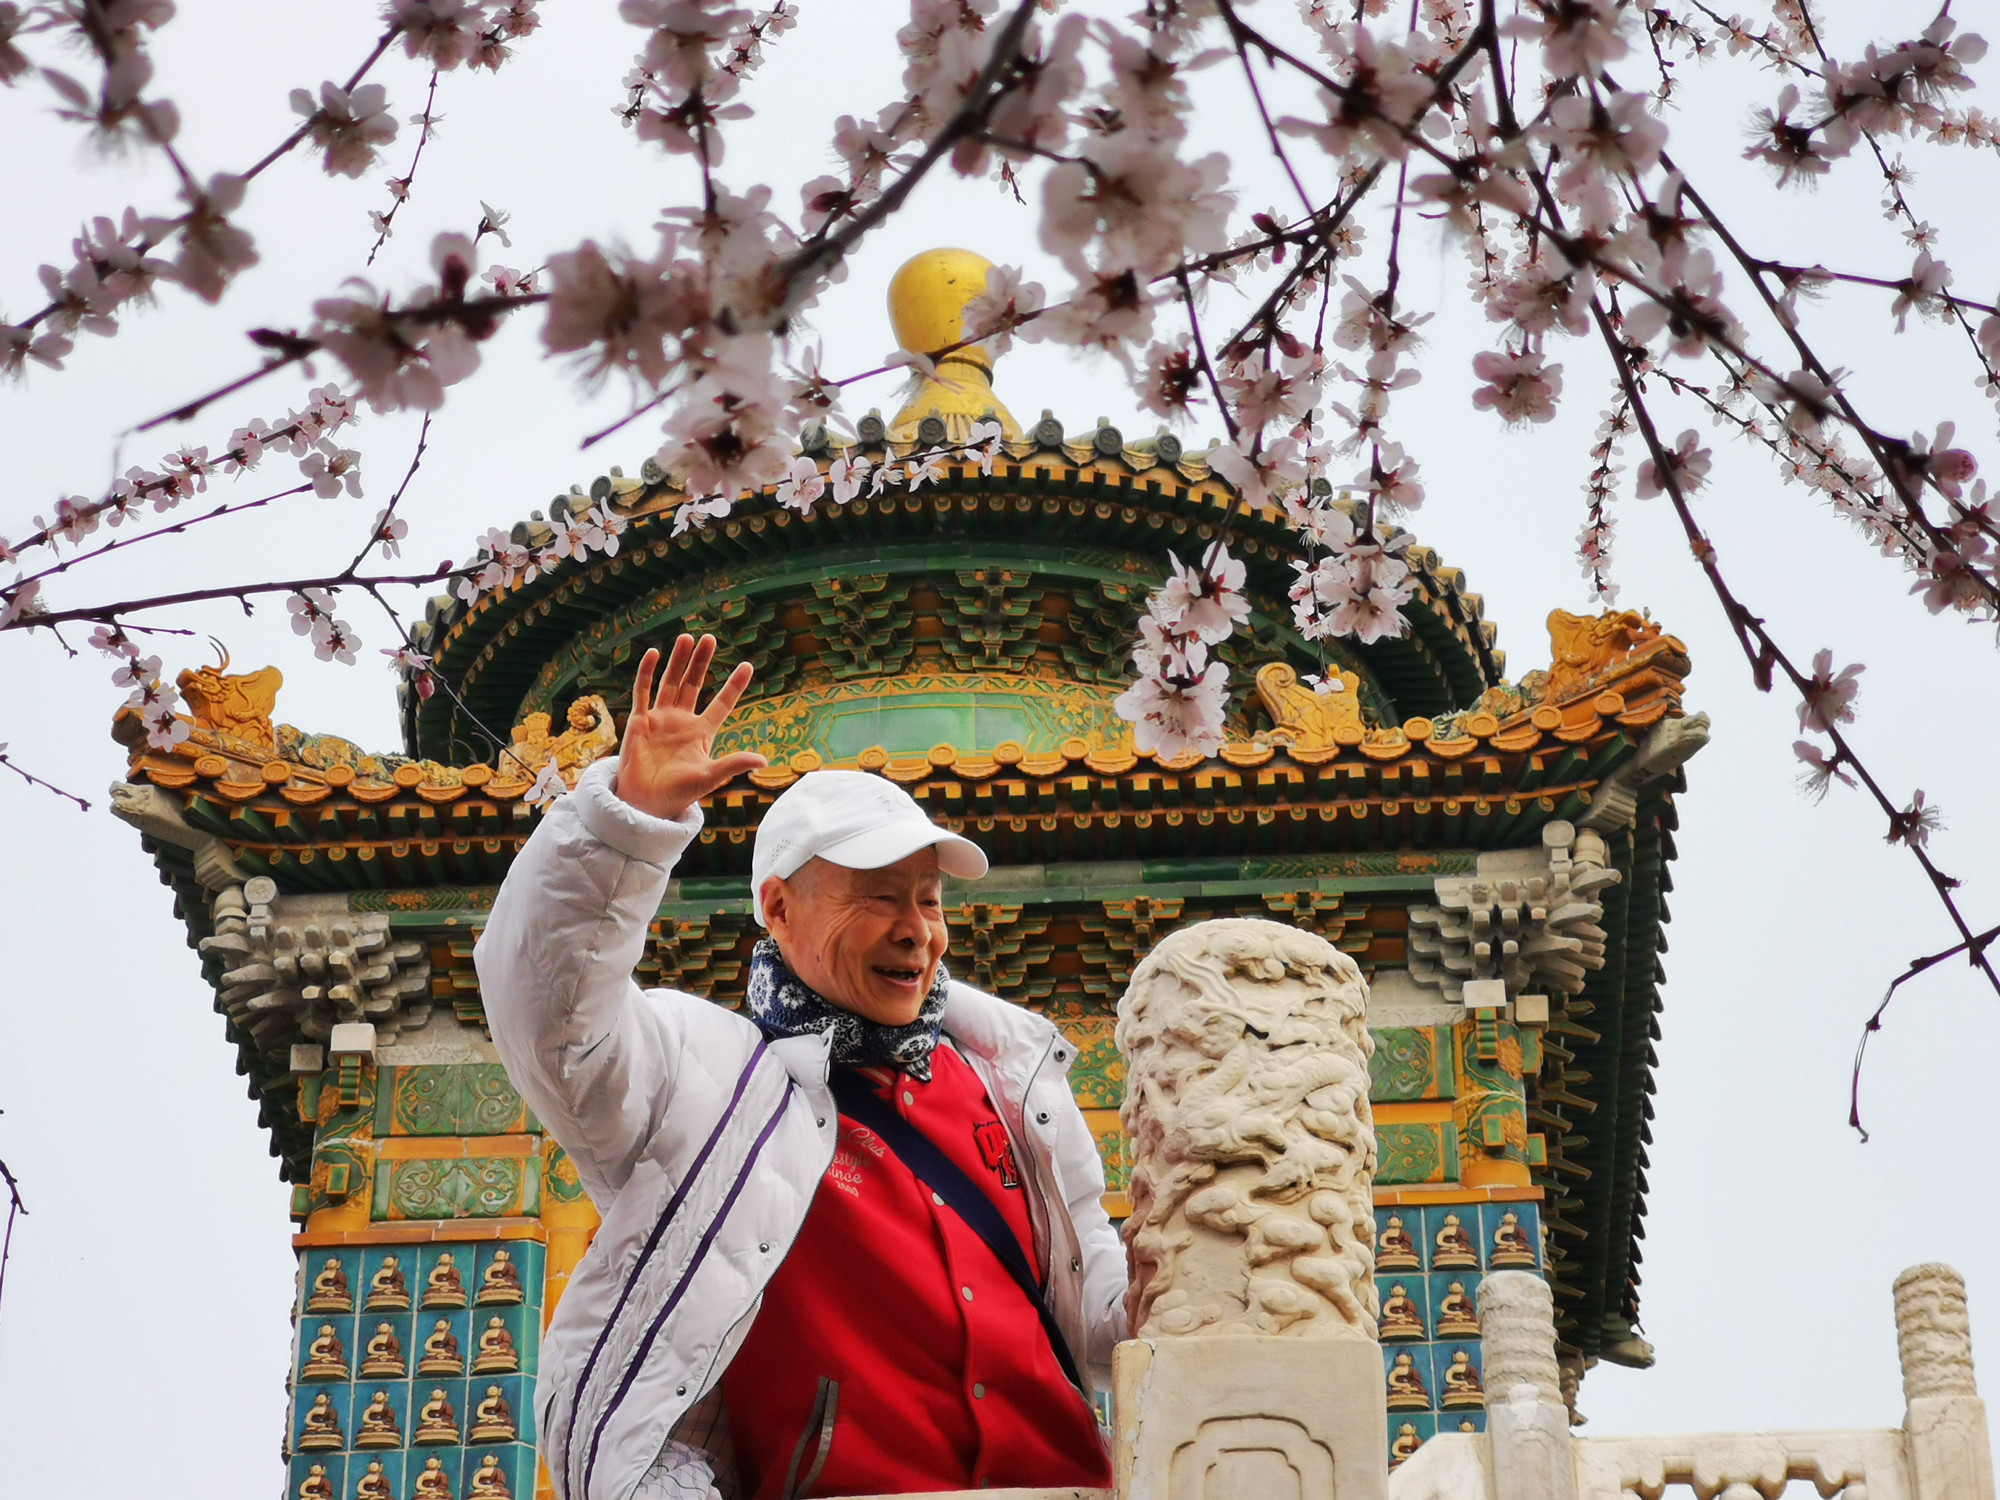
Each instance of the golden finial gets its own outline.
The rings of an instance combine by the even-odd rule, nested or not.
[[[950,346],[964,337],[963,312],[967,303],[984,291],[991,262],[971,251],[952,247],[924,251],[903,264],[891,281],[887,297],[892,324],[901,349],[925,355]],[[891,439],[906,442],[916,440],[925,417],[938,417],[944,424],[946,441],[965,442],[974,423],[986,418],[999,421],[1006,439],[1019,439],[1020,427],[993,393],[991,381],[993,354],[985,345],[967,345],[937,359],[939,379],[927,379],[888,425]]]

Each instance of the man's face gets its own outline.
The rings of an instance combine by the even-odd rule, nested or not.
[[[762,894],[769,928],[792,974],[829,1001],[866,1019],[894,1027],[915,1020],[949,945],[941,898],[942,877],[934,848],[926,848],[896,863],[874,870],[853,870],[816,858],[789,879],[767,880]]]

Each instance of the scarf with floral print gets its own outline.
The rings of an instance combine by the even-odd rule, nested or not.
[[[827,1033],[832,1039],[831,1062],[837,1066],[894,1068],[926,1083],[931,1077],[931,1058],[940,1032],[949,977],[945,964],[939,963],[931,986],[915,1020],[899,1027],[875,1022],[833,1004],[798,979],[785,964],[775,940],[765,936],[753,948],[745,1003],[752,1019],[767,1034],[785,1036]]]

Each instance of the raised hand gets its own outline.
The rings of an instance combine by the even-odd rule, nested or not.
[[[654,693],[654,678],[661,661],[658,648],[647,650],[638,667],[615,787],[618,796],[641,811],[660,818],[679,819],[692,804],[743,773],[766,766],[766,758],[754,752],[738,752],[715,759],[710,752],[715,738],[750,682],[753,673],[749,663],[739,663],[703,711],[697,712],[697,702],[718,646],[711,634],[696,639],[683,633],[674,643]]]

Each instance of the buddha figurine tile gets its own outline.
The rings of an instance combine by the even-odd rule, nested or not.
[[[340,1451],[346,1447],[339,1415],[327,1391],[319,1391],[303,1415],[299,1437],[294,1446],[300,1452]]]
[[[509,1251],[504,1248],[495,1249],[482,1275],[476,1301],[482,1305],[521,1304],[524,1299],[517,1268]]]
[[[441,1251],[426,1276],[421,1303],[424,1308],[465,1308],[468,1301],[461,1276],[452,1251]]]
[[[358,1417],[354,1446],[358,1450],[393,1449],[402,1446],[401,1427],[397,1412],[386,1390],[376,1389]]]
[[[1415,1424],[1406,1421],[1400,1424],[1390,1447],[1390,1465],[1392,1469],[1411,1457],[1422,1445],[1423,1440]]]
[[[469,1441],[477,1443],[492,1442],[511,1442],[516,1439],[517,1429],[510,1406],[501,1387],[497,1385],[488,1385],[473,1414],[473,1424],[468,1435]]]
[[[417,1475],[411,1489],[411,1500],[455,1500],[453,1484],[440,1459],[434,1455],[427,1458],[423,1468]]]
[[[481,1331],[472,1370],[476,1374],[514,1373],[520,1369],[519,1353],[502,1316],[494,1315],[488,1319],[486,1327]]]
[[[371,1459],[368,1463],[366,1469],[356,1480],[353,1492],[353,1500],[396,1500],[393,1485],[380,1459]]]
[[[448,1319],[438,1318],[429,1334],[425,1337],[416,1369],[419,1375],[463,1375],[464,1361],[461,1348]]]
[[[1411,1351],[1399,1351],[1387,1371],[1387,1406],[1390,1411],[1409,1410],[1429,1410],[1431,1404],[1430,1395],[1414,1356]]]
[[[1479,1371],[1472,1363],[1470,1352],[1462,1347],[1453,1350],[1440,1379],[1440,1405],[1445,1409],[1483,1408],[1485,1399]]]
[[[364,1378],[403,1378],[408,1374],[402,1346],[393,1324],[387,1321],[380,1321],[368,1339],[357,1373]]]
[[[1379,1323],[1379,1338],[1381,1342],[1418,1341],[1426,1338],[1427,1334],[1421,1309],[1410,1297],[1406,1286],[1400,1282],[1392,1285],[1388,1296],[1382,1301]]]
[[[1509,1268],[1535,1269],[1536,1264],[1535,1250],[1527,1232],[1521,1225],[1518,1214],[1512,1211],[1504,1211],[1494,1230],[1488,1265],[1496,1269]]]
[[[1479,1265],[1477,1248],[1458,1214],[1453,1212],[1444,1215],[1442,1223],[1434,1236],[1431,1264],[1434,1269],[1477,1269]]]
[[[484,1454],[480,1464],[470,1477],[466,1493],[466,1500],[512,1500],[512,1493],[496,1456],[492,1454]]]
[[[458,1417],[444,1388],[433,1387],[419,1410],[416,1427],[412,1440],[413,1445],[456,1445],[460,1440]]]
[[[339,1257],[329,1255],[313,1279],[304,1310],[309,1313],[348,1313],[354,1310],[352,1293],[345,1270]]]
[[[323,1464],[315,1463],[310,1466],[307,1472],[301,1479],[296,1492],[296,1500],[337,1500],[336,1492]]]
[[[1376,1251],[1376,1268],[1385,1271],[1412,1270],[1422,1269],[1417,1247],[1400,1215],[1391,1214],[1386,1219],[1378,1235]]]
[[[330,1323],[321,1323],[307,1348],[300,1374],[301,1381],[347,1380],[349,1373],[347,1355],[335,1326]]]
[[[1438,1338],[1478,1337],[1480,1331],[1474,1299],[1461,1281],[1452,1280],[1436,1307],[1435,1331]]]
[[[405,1311],[410,1309],[411,1302],[406,1279],[396,1255],[387,1255],[370,1278],[363,1309],[370,1311]]]

